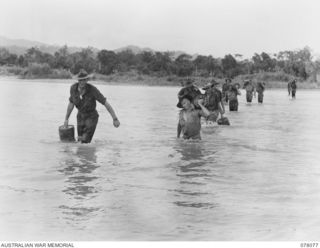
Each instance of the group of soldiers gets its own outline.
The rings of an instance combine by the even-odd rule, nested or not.
[[[236,96],[241,95],[240,88],[240,84],[238,83],[232,84],[231,79],[229,78],[228,77],[222,87],[222,93],[225,104],[226,102],[227,104],[229,100],[229,110],[232,111],[238,111],[238,100]],[[263,103],[264,92],[265,88],[265,83],[263,82],[257,82],[256,85],[250,80],[245,80],[243,85],[243,89],[245,89],[246,93],[246,99],[247,103],[251,103],[254,95],[255,98],[256,96],[256,92],[258,95],[258,103]]]
[[[201,123],[201,117],[204,117],[207,122],[216,122],[220,125],[230,125],[229,120],[223,116],[225,112],[225,104],[229,104],[229,111],[238,111],[238,95],[241,95],[239,83],[232,83],[231,78],[226,78],[221,91],[218,87],[219,83],[212,79],[211,82],[203,87],[204,93],[201,92],[200,89],[193,84],[193,80],[189,78],[185,81],[184,86],[178,93],[178,97],[179,101],[177,107],[182,109],[180,112],[177,133],[178,138],[182,132],[184,139],[201,139],[200,135]],[[252,103],[252,99],[258,92],[258,102],[263,104],[263,99],[265,87],[265,82],[259,82],[255,85],[251,80],[245,80],[243,87],[246,91],[246,99],[248,103]],[[220,114],[221,118],[218,119]]]
[[[179,91],[178,96],[179,101],[177,105],[181,110],[179,114],[179,120],[177,128],[177,138],[182,134],[184,139],[201,139],[200,133],[201,127],[201,116],[208,122],[216,122],[220,125],[230,125],[228,118],[224,117],[225,111],[225,105],[229,104],[229,111],[238,111],[238,95],[241,95],[239,83],[232,83],[231,78],[226,78],[221,91],[218,87],[219,83],[213,79],[203,87],[204,93],[201,92],[199,88],[194,85],[192,79],[188,78],[184,83],[184,87]],[[119,127],[120,123],[114,110],[103,94],[94,86],[88,83],[90,76],[86,71],[82,69],[77,76],[78,82],[74,83],[70,88],[70,96],[64,123],[63,127],[69,129],[68,119],[75,106],[78,110],[77,121],[78,141],[82,143],[90,143],[94,134],[98,121],[99,115],[96,109],[96,101],[104,105],[112,118],[114,127]],[[263,99],[265,87],[265,83],[259,82],[255,84],[250,80],[245,80],[243,86],[246,91],[246,99],[248,103],[251,103],[254,96],[258,93],[258,103],[263,103]],[[295,78],[288,85],[288,92],[295,98],[297,87]]]

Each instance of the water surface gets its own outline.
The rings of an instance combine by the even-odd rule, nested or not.
[[[207,240],[220,241],[318,240],[320,231],[320,162],[320,114],[318,106],[319,91],[298,90],[296,100],[290,100],[285,90],[266,90],[264,104],[258,104],[256,98],[251,105],[245,103],[244,91],[240,99],[239,112],[231,113],[227,110],[226,114],[232,126],[203,126],[201,141],[184,141],[175,139],[178,115],[176,94],[179,88],[102,85],[97,86],[115,109],[121,122],[121,127],[117,129],[112,126],[112,119],[102,105],[97,105],[101,117],[92,143],[88,145],[60,143],[58,135],[58,126],[63,124],[67,106],[71,81],[51,81],[43,82],[1,78],[0,83],[0,240],[72,240],[76,241],[93,240]],[[76,109],[70,119],[70,124],[76,124]]]

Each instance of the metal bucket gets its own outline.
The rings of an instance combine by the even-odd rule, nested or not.
[[[63,125],[59,127],[59,132],[60,140],[63,142],[74,142],[75,140],[75,135],[74,137],[75,130],[73,125],[68,125],[67,127]]]

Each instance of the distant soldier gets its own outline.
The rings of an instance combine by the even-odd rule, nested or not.
[[[184,83],[184,87],[179,91],[178,96],[179,101],[177,105],[178,108],[182,108],[181,101],[181,99],[185,96],[190,96],[192,100],[192,104],[195,99],[196,98],[201,95],[201,92],[198,87],[197,87],[193,84],[193,80],[191,78],[187,78],[187,79]]]
[[[240,84],[238,83],[236,83],[229,86],[228,96],[229,100],[229,110],[232,111],[238,111],[238,100],[237,96],[240,95],[241,95],[241,93],[239,89],[240,88]]]
[[[291,90],[292,98],[295,98],[296,90],[297,90],[296,79],[293,79],[291,83]]]
[[[265,83],[263,82],[258,82],[257,85],[256,90],[258,93],[258,103],[262,103],[263,101],[264,92],[265,88]]]
[[[230,78],[226,78],[225,81],[225,82],[222,86],[222,97],[224,102],[227,103],[228,103],[228,93],[229,87],[231,83],[231,79]]]
[[[255,88],[251,80],[246,80],[244,81],[244,85],[243,87],[246,91],[246,99],[248,103],[251,103],[252,101],[253,95],[256,96],[256,93]]]
[[[291,92],[291,82],[288,82],[287,86],[288,90],[288,96],[290,96]]]
[[[213,78],[213,80],[203,88],[205,90],[204,97],[204,106],[210,111],[210,115],[207,117],[207,121],[209,121],[216,122],[218,118],[220,113],[222,119],[224,113],[225,113],[224,105],[222,102],[222,93],[216,86],[220,83],[216,82]]]

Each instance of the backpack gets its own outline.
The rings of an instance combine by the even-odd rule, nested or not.
[[[183,88],[179,91],[178,96],[179,99],[184,96],[187,95],[191,96],[193,100],[196,96],[201,95],[201,92],[196,86],[192,85],[193,86],[188,86]]]

